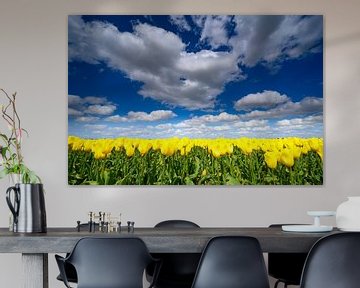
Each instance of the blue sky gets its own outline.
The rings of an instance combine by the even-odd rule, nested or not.
[[[183,15],[145,16],[88,16],[72,15],[68,20],[68,134],[87,138],[110,138],[123,137],[146,138],[186,137],[195,138],[228,138],[251,137],[263,138],[284,137],[323,137],[323,16],[286,15],[270,16]]]

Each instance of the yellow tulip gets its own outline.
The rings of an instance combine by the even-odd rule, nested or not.
[[[132,157],[133,156],[135,152],[135,148],[131,145],[127,145],[126,147],[125,145],[126,154],[128,157]]]
[[[321,160],[323,160],[323,153],[324,152],[320,151],[315,152],[320,156]]]
[[[277,163],[278,157],[276,153],[272,152],[266,152],[264,156],[265,157],[265,161],[268,167],[274,169],[277,167]]]
[[[146,154],[151,148],[152,147],[150,142],[140,142],[140,143],[137,148],[140,153],[142,156]]]
[[[73,136],[68,136],[68,149],[74,151],[79,151],[92,152],[95,158],[100,159],[105,158],[114,151],[124,151],[128,157],[134,156],[136,148],[142,157],[151,150],[159,151],[166,156],[172,156],[178,151],[181,156],[185,156],[190,153],[194,147],[199,147],[207,151],[216,158],[226,155],[230,155],[234,153],[234,147],[239,148],[244,154],[248,155],[255,151],[262,151],[264,154],[264,159],[268,167],[275,168],[279,162],[288,167],[294,166],[294,160],[300,158],[302,154],[306,154],[310,151],[316,152],[323,159],[323,139],[319,138],[299,138],[293,137],[277,139],[253,139],[249,138],[229,139],[220,138],[216,139],[191,139],[187,138],[149,139],[122,138],[112,139],[84,139]]]
[[[171,156],[173,155],[175,151],[174,147],[168,144],[166,145],[161,146],[160,150],[163,155],[167,156]]]
[[[218,149],[215,148],[211,150],[212,154],[215,158],[219,158],[221,155],[221,151]]]
[[[286,149],[283,150],[280,157],[280,162],[284,165],[288,167],[292,167],[294,164],[294,160],[293,153],[290,151],[291,150],[286,148]]]

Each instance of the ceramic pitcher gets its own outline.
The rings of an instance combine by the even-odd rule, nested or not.
[[[11,212],[12,212],[14,218],[13,223],[13,232],[32,233],[39,233],[47,231],[46,219],[46,215],[44,193],[42,184],[15,184],[15,186],[9,187],[6,192],[6,200]]]

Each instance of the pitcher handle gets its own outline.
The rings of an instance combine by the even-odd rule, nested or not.
[[[20,200],[20,197],[18,189],[14,186],[10,187],[9,187],[6,192],[6,199],[8,206],[14,217],[14,221],[15,225],[18,221],[19,209]],[[11,191],[14,191],[14,204],[12,204],[11,199]]]

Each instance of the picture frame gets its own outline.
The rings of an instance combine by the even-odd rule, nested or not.
[[[323,185],[323,15],[69,15],[68,20],[68,185]]]

